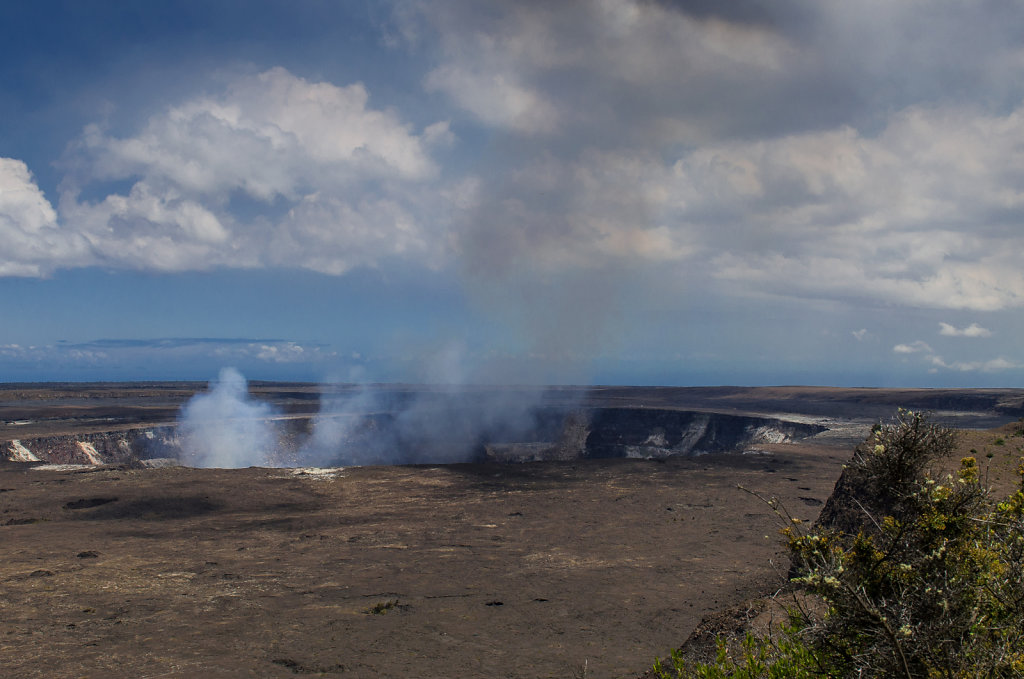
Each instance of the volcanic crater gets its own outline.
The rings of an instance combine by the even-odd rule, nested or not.
[[[1024,392],[1013,390],[918,390],[597,388],[548,390],[530,408],[530,429],[479,429],[460,464],[438,464],[422,452],[406,455],[418,465],[341,466],[344,450],[316,468],[288,464],[312,429],[324,389],[315,385],[255,383],[250,395],[275,406],[282,436],[281,468],[203,469],[174,465],[178,410],[202,385],[170,384],[130,385],[8,385],[0,390],[0,523],[4,558],[0,562],[0,663],[14,677],[256,676],[445,677],[565,677],[584,671],[591,677],[634,677],[682,642],[706,615],[779,587],[787,571],[773,516],[749,490],[778,498],[797,518],[812,521],[828,498],[853,445],[898,405],[927,409],[954,425],[978,429],[1020,418]],[[398,408],[360,414],[360,427],[349,428],[348,445],[358,444],[402,416]],[[379,387],[399,395],[396,404],[437,390],[413,387]],[[416,437],[388,439],[416,447]]]

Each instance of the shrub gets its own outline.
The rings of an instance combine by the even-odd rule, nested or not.
[[[783,626],[777,638],[760,638],[748,633],[740,645],[740,658],[732,658],[724,638],[718,640],[716,660],[710,663],[701,663],[690,668],[678,650],[672,653],[667,665],[659,660],[655,661],[653,673],[657,679],[677,679],[694,676],[698,679],[757,679],[763,677],[771,679],[810,679],[820,676],[820,670],[813,649],[801,638],[797,626]]]
[[[802,608],[793,612],[790,625],[774,638],[747,640],[739,660],[732,659],[724,643],[715,662],[690,667],[674,656],[675,677],[774,677],[778,676],[947,678],[1024,676],[1024,459],[1020,467],[1021,488],[1001,502],[994,502],[980,481],[976,459],[964,458],[957,474],[939,478],[927,468],[955,448],[955,433],[932,424],[924,415],[900,410],[895,423],[877,428],[843,473],[851,478],[844,488],[856,490],[855,505],[860,507],[862,528],[854,534],[820,526],[805,534],[793,523],[783,530],[793,559],[792,579],[825,604],[823,616]]]

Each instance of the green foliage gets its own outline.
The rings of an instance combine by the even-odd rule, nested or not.
[[[852,540],[827,532],[799,536],[790,531],[790,547],[801,567],[801,581],[828,604],[828,613],[820,620],[805,620],[815,639],[815,645],[836,676],[872,675],[914,677],[1018,677],[1024,675],[1024,590],[1021,567],[1024,562],[1024,525],[1021,521],[1024,497],[1020,492],[993,508],[978,481],[975,459],[966,457],[957,478],[940,483],[926,481],[908,500],[900,517],[884,516],[875,532],[860,531]]]
[[[688,667],[674,655],[671,675],[663,667],[658,677],[728,678],[815,677],[994,678],[1024,677],[1024,458],[1021,464],[1021,489],[996,503],[980,481],[977,461],[972,457],[963,458],[958,474],[937,479],[926,471],[932,462],[954,450],[954,433],[931,424],[924,415],[901,410],[894,425],[878,427],[866,446],[859,448],[847,470],[856,481],[856,502],[863,512],[863,529],[853,536],[824,528],[804,535],[794,523],[783,530],[794,562],[795,580],[825,603],[826,614],[817,616],[805,610],[793,612],[790,626],[774,639],[747,638],[740,658],[732,659],[722,642],[716,662]]]
[[[657,679],[681,679],[693,677],[699,679],[808,679],[820,676],[818,664],[813,651],[801,637],[798,628],[793,625],[783,626],[778,637],[769,639],[756,637],[749,633],[744,638],[737,657],[733,657],[724,639],[718,639],[716,660],[711,663],[700,663],[689,666],[678,651],[673,652],[667,665],[660,660],[655,661],[654,674]]]
[[[893,424],[880,426],[866,444],[858,447],[847,470],[855,486],[863,488],[861,500],[870,502],[873,510],[882,515],[903,513],[902,505],[924,481],[929,466],[946,457],[955,449],[957,440],[955,431],[935,425],[923,414],[900,409]]]

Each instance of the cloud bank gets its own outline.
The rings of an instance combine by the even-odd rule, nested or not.
[[[122,137],[90,124],[70,149],[57,210],[45,199],[20,160],[3,159],[0,168],[2,229],[15,245],[0,254],[0,273],[11,275],[44,275],[57,268],[100,265],[121,268],[178,271],[224,268],[297,267],[335,274],[397,256],[435,264],[444,245],[433,212],[443,208],[440,197],[423,188],[439,172],[428,151],[449,139],[446,123],[440,121],[416,132],[393,111],[373,109],[363,84],[339,85],[302,79],[280,67],[259,74],[235,78],[222,92],[194,97],[148,118],[136,133]],[[111,183],[125,186],[124,191],[102,192]]]
[[[60,164],[61,187],[44,195],[24,161],[0,158],[1,276],[46,276],[59,269],[86,267],[172,272],[212,269],[307,269],[338,277],[360,268],[416,267],[461,276],[478,306],[526,330],[528,349],[559,357],[576,348],[594,354],[614,344],[616,319],[640,288],[661,299],[703,296],[724,300],[824,302],[862,312],[893,307],[940,313],[996,314],[1024,306],[1024,276],[1017,255],[1024,247],[1024,52],[1015,8],[997,3],[721,3],[632,0],[479,3],[468,0],[394,0],[384,27],[393,61],[403,64],[411,92],[385,107],[373,97],[382,80],[340,80],[290,61],[288,69],[270,61],[242,74],[233,70],[207,91],[188,90],[139,116],[93,122],[73,138]],[[945,337],[987,338],[992,317],[981,315],[982,324],[939,326]],[[864,340],[867,320],[857,318],[842,332]],[[911,342],[895,352],[933,354]],[[265,353],[283,359],[290,354],[279,346]]]
[[[919,13],[890,3],[852,8],[839,3],[708,6],[702,3],[502,3],[483,11],[466,2],[407,4],[418,24],[406,31],[422,41],[422,24],[433,27],[439,47],[437,64],[425,77],[427,87],[441,91],[479,123],[520,139],[512,162],[483,177],[475,207],[459,233],[463,256],[486,268],[544,262],[555,268],[612,260],[630,266],[677,265],[694,273],[676,286],[711,278],[732,294],[880,300],[918,307],[989,310],[1019,307],[1024,299],[1024,281],[1013,255],[1024,243],[1014,226],[1022,216],[1024,153],[1016,142],[1024,132],[1021,92],[992,76],[1024,66],[1024,53],[993,7],[983,18],[945,4],[925,34],[914,30]],[[984,29],[992,32],[982,44],[969,41]],[[964,48],[952,64],[950,44]]]
[[[295,372],[310,380],[341,366],[359,363],[359,357],[343,356],[326,346],[315,343],[263,338],[158,338],[142,340],[103,339],[86,342],[61,342],[46,344],[9,343],[0,344],[0,371],[9,379],[24,379],[21,372],[33,366],[45,367],[49,379],[81,379],[82,374],[93,380],[96,375],[105,375],[112,379],[128,379],[143,365],[151,377],[158,379],[197,379],[224,365],[236,365],[259,374],[279,379]]]

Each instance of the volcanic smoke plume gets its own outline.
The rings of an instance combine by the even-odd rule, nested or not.
[[[235,368],[223,368],[216,381],[211,382],[208,392],[195,395],[184,406],[179,417],[182,442],[182,462],[197,467],[237,468],[251,466],[265,466],[278,445],[278,437],[270,418],[276,413],[270,405],[249,398],[246,379]]]
[[[345,466],[468,462],[482,458],[486,443],[524,440],[536,426],[536,409],[542,390],[531,388],[487,388],[451,385],[405,389],[378,389],[363,385],[351,387],[325,387],[320,407],[307,436],[286,436],[279,413],[268,404],[249,398],[246,379],[234,368],[224,368],[206,392],[195,395],[183,407],[178,420],[182,463],[198,467],[233,468],[251,466]]]
[[[535,408],[539,400],[539,390],[528,388],[487,390],[477,387],[446,385],[400,393],[376,390],[363,386],[344,394],[323,395],[319,414],[314,418],[312,434],[299,452],[299,464],[319,466],[397,464],[441,464],[473,461],[480,458],[485,442],[519,440],[536,427]]]

